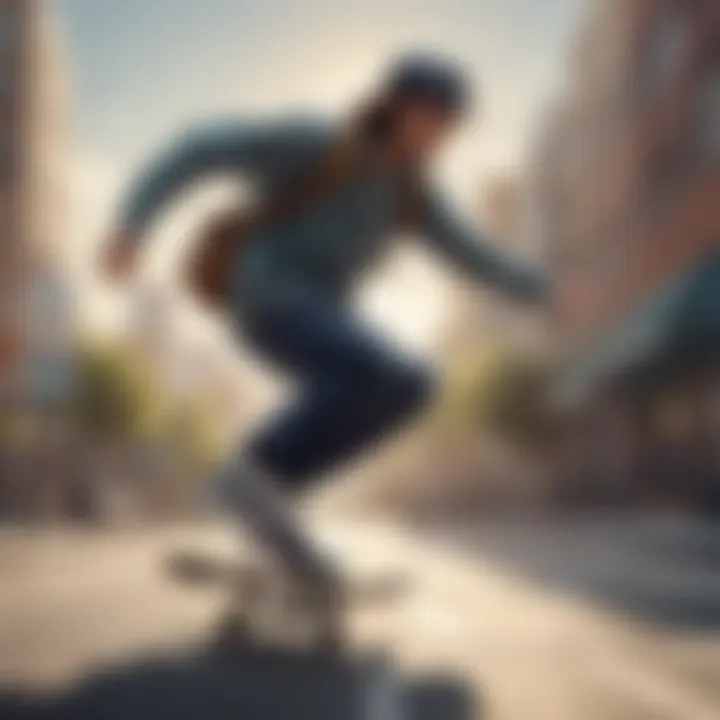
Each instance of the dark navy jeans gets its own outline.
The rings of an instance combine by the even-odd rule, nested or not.
[[[254,313],[242,323],[243,336],[255,350],[299,383],[297,398],[251,441],[250,453],[263,467],[276,474],[294,488],[302,488],[325,471],[343,461],[347,461],[380,440],[423,407],[429,399],[433,384],[429,373],[402,358],[391,348],[369,333],[342,308],[323,298],[304,297]]]

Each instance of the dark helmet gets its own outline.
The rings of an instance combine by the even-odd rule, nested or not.
[[[390,101],[401,101],[407,99],[417,99],[437,105],[453,113],[461,113],[467,110],[471,104],[471,95],[468,77],[463,67],[449,58],[427,53],[416,53],[402,57],[391,66],[384,90],[384,97]]]

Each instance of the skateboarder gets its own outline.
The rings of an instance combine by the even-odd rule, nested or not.
[[[238,228],[238,252],[232,257],[225,312],[249,346],[296,381],[300,392],[273,421],[262,428],[213,481],[213,495],[226,511],[250,527],[256,537],[323,597],[332,598],[338,580],[335,569],[298,527],[282,490],[305,488],[330,468],[348,461],[404,423],[428,403],[434,385],[427,371],[372,335],[348,308],[348,297],[362,275],[389,245],[401,213],[416,235],[463,272],[518,299],[536,304],[546,298],[546,282],[539,274],[490,247],[447,208],[425,178],[427,168],[470,106],[470,92],[465,74],[453,61],[436,56],[415,54],[394,62],[369,108],[348,124],[289,118],[268,122],[233,122],[196,128],[175,141],[133,185],[104,255],[105,270],[117,280],[131,273],[155,217],[186,184],[214,171],[231,171],[253,181],[260,196],[291,193],[293,184],[304,185],[307,198],[295,202],[294,212],[278,212],[275,221],[257,222],[241,239]],[[323,171],[314,171],[348,135],[358,150],[353,168],[315,192],[306,190]]]

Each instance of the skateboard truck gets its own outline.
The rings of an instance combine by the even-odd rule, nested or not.
[[[338,585],[334,593],[319,593],[300,579],[269,561],[265,563],[250,561],[244,563],[212,557],[208,554],[186,551],[175,553],[167,559],[166,569],[171,578],[185,585],[197,587],[220,587],[229,590],[229,598],[216,632],[216,645],[224,651],[265,648],[279,648],[317,655],[336,655],[342,653],[347,644],[345,621],[351,610],[358,604],[375,604],[387,602],[404,594],[408,586],[407,579],[395,573],[362,581],[347,581]]]

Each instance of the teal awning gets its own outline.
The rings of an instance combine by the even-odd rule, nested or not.
[[[573,405],[581,402],[598,390],[621,382],[645,380],[663,373],[676,371],[720,358],[720,252],[697,266],[663,291],[640,304],[623,323],[598,343],[592,351],[560,371],[552,391],[553,398],[559,405]]]

